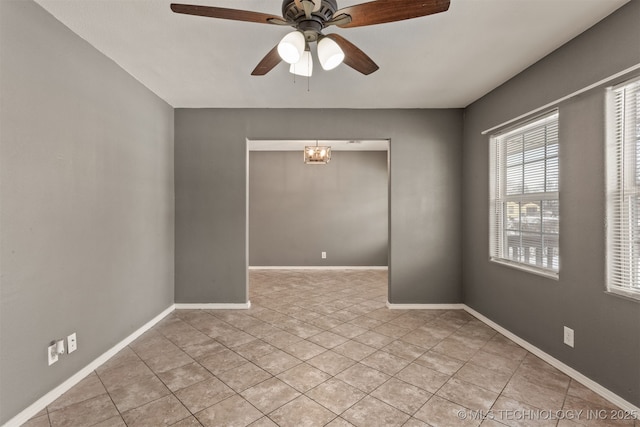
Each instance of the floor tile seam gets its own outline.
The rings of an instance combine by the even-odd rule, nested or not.
[[[52,426],[51,418],[50,415],[48,407],[49,406],[48,404],[45,408],[47,417],[47,421],[48,421],[50,427]]]
[[[186,409],[189,415],[182,419],[175,422],[170,425],[173,425],[186,419],[194,415],[178,397],[172,392],[166,395],[158,398],[145,403],[137,407],[131,408],[123,412],[122,412],[116,407],[119,413],[120,417],[127,426],[127,422],[124,418],[124,414],[141,408],[145,406],[166,398],[169,396],[173,396],[180,404],[184,409]],[[91,425],[95,425],[103,421],[99,422]]]
[[[186,363],[161,372],[158,372],[149,366],[145,359],[143,359],[134,349],[130,349],[137,355],[140,360],[150,371],[154,376],[164,384],[162,380],[159,376],[159,374],[170,371],[177,368],[185,366],[188,364],[193,363],[198,363],[197,361],[182,349],[178,347],[182,353],[184,353],[190,360],[191,358],[191,362]],[[167,387],[167,389],[171,390]]]
[[[152,375],[158,377],[154,370],[151,369],[146,363],[138,354],[134,349],[129,346],[125,347],[134,353],[137,358],[137,362],[143,363]],[[95,370],[96,375],[100,380],[107,393],[111,394],[109,390],[99,372]],[[115,366],[103,372],[103,375],[112,370],[124,366],[127,362],[123,363]],[[143,375],[137,375],[132,378],[137,378]],[[118,387],[114,388],[118,390]]]
[[[111,397],[109,393],[105,388],[104,392],[94,396],[80,400],[54,410],[49,410],[48,405],[47,408],[47,415],[49,419],[50,424],[52,423],[50,418],[50,414],[54,414],[58,412],[62,411],[72,406],[78,405],[82,403],[84,403],[102,396],[107,395],[117,409],[117,406],[115,406],[115,403]]]
[[[355,403],[348,408],[339,415],[340,417],[349,410],[355,406],[360,402],[366,398],[369,397],[376,400],[381,403],[399,411],[407,415],[411,418],[411,415],[410,415],[396,407],[390,404],[379,399],[371,394],[373,391],[370,393],[366,393],[365,391],[365,396],[364,396]]]
[[[430,400],[435,394],[428,391],[422,388],[409,383],[401,379],[394,376],[390,376],[390,377],[377,387],[366,395],[371,395],[378,389],[393,379],[394,379],[410,386],[415,387],[428,393],[431,395],[424,404],[421,405],[417,410],[412,413],[409,413],[389,403],[383,401],[375,396],[370,396],[375,398],[392,407],[404,413],[409,415],[411,417],[420,410],[420,408]]]
[[[448,380],[454,379],[463,383],[471,385],[479,388],[483,390],[492,394],[497,394],[496,398],[494,400],[491,405],[491,408],[493,405],[498,399],[502,394],[502,393],[506,387],[506,385],[504,386],[500,392],[496,392],[470,382],[459,378],[455,378],[455,374],[453,374],[441,388],[441,389],[450,381]],[[443,396],[439,396],[439,397],[444,398]],[[463,368],[462,367],[458,370],[458,371]]]
[[[104,393],[100,393],[100,394],[83,399],[66,405],[54,410],[50,410],[50,406],[55,402],[60,399],[65,395],[63,394],[44,408],[45,412],[45,416],[46,414],[51,425],[51,421],[49,415],[51,413],[60,411],[70,406],[82,403],[105,394],[109,394],[103,383]],[[100,381],[102,384],[102,382],[98,375],[96,371],[93,371],[96,375]],[[92,374],[88,374],[83,380],[89,377]]]
[[[264,416],[268,417],[268,414],[272,413],[301,396],[306,394],[301,392],[288,384],[276,376],[271,375],[272,377],[258,383],[249,387],[241,392],[237,392],[235,393],[241,397],[249,403],[255,408]],[[251,401],[242,395],[242,393],[248,390],[274,378],[283,383],[295,391],[298,395],[291,399],[280,405],[276,408],[267,413],[264,412],[258,408],[254,405],[253,405]]]
[[[217,343],[222,346],[227,350],[232,352],[243,359],[247,362],[253,362],[240,354],[232,348],[217,340],[216,338],[210,337],[212,339]],[[185,352],[193,361],[198,364],[208,372],[212,375],[217,378],[216,374],[207,368],[199,361],[195,359]],[[238,366],[233,367],[219,373],[221,374],[237,367]],[[217,351],[213,353],[210,355],[212,356],[222,351]],[[184,364],[180,366],[185,366]],[[156,372],[152,370],[155,373]]]
[[[62,407],[58,409],[50,411],[49,409],[49,405],[45,408],[46,410],[46,414],[49,424],[52,425],[51,416],[51,414],[56,414],[54,413],[60,412],[72,406],[80,404],[104,395],[106,395],[112,400],[109,394],[105,388],[105,392],[98,395],[87,398],[80,401],[74,402],[68,405]],[[115,407],[115,402],[114,405]]]
[[[261,370],[262,371],[270,375],[270,377],[265,379],[264,381],[277,377],[275,375],[263,368],[259,365],[251,361],[247,360],[247,362],[241,365],[236,366],[221,373],[219,374],[221,375],[234,369],[238,368],[247,364],[248,363],[250,363]],[[235,393],[239,395],[240,395],[240,393],[252,387],[253,387],[253,385],[246,388],[241,391],[236,391],[236,389],[232,387],[220,378],[219,376],[212,373],[213,376],[228,387]]]
[[[425,401],[425,406],[433,397],[434,396],[438,395],[437,394],[449,381],[462,367],[460,367],[454,374],[450,375],[448,379],[439,387],[433,392],[432,392],[421,387],[415,386],[422,389],[430,393],[432,393],[432,395],[426,403]],[[441,396],[437,396],[440,398],[450,401],[450,402],[460,406],[464,406],[445,398]],[[447,375],[447,374],[441,372],[431,368],[425,367],[426,368],[442,374]],[[402,381],[402,379],[398,378],[396,379],[398,379]]]
[[[196,420],[199,426],[202,426],[202,423],[196,418],[194,414],[191,413],[187,407],[183,404],[187,410],[188,411],[189,411],[190,415],[173,423],[167,427],[171,427],[176,425],[192,417]],[[127,426],[127,425],[125,421],[125,426]]]
[[[92,427],[101,423],[109,420],[116,417],[117,416],[113,416],[111,417],[110,417],[105,420],[99,421],[95,423],[91,424],[90,423],[90,427]],[[125,421],[121,414],[117,415],[123,422],[125,425],[125,426],[127,425]]]
[[[570,380],[564,392],[560,392],[555,389],[548,387],[545,385],[538,384],[531,381],[525,377],[521,377],[523,381],[541,388],[545,389],[545,390],[555,394],[563,394],[563,405],[569,390]],[[522,362],[514,372],[512,376],[509,381],[509,382],[515,377],[519,370],[522,365]],[[538,408],[543,410],[546,408]],[[532,353],[527,352],[528,355]],[[522,361],[524,363],[524,357]]]
[[[421,406],[421,408],[416,411],[416,413],[418,412],[426,405],[435,397],[446,401],[452,404],[463,408],[471,413],[476,413],[480,411],[482,411],[481,410],[470,408],[466,406],[465,405],[454,401],[449,398],[442,396],[438,395],[434,392],[433,394],[425,404]],[[487,412],[491,411],[495,404],[495,400],[489,410],[485,411]],[[496,397],[496,401],[498,400]]]
[[[526,359],[526,355],[522,359],[518,365],[513,371],[509,377],[499,396],[499,397],[504,395],[503,394],[505,390],[509,384],[513,379],[516,373],[520,368],[523,364],[525,359]],[[485,346],[488,345],[489,342],[486,343]],[[528,350],[527,354],[529,354]],[[505,395],[505,397],[509,397],[507,396]]]
[[[162,338],[166,339],[168,341],[178,349],[184,353],[184,351],[180,346],[176,344],[167,337],[161,332],[157,330],[154,331],[163,337]],[[134,342],[126,346],[132,351],[133,351],[138,358],[139,359],[146,364],[145,359],[141,356],[140,352],[135,350],[136,349],[131,346],[131,344],[135,343],[135,340]],[[192,357],[188,355],[187,353],[187,356]]]
[[[339,417],[358,403],[366,397],[370,395],[370,394],[342,380],[335,377],[336,376],[332,376],[321,383],[301,394],[328,410],[333,414],[335,414],[335,412],[320,402],[317,401],[313,398],[307,394],[329,381],[333,379],[340,382],[361,392],[365,394],[363,396],[339,414],[336,415],[336,417]],[[333,421],[332,419],[329,423]]]
[[[186,402],[181,399],[176,393],[181,390],[178,390],[175,392],[172,391],[172,395],[184,406],[191,415],[195,417],[197,412],[198,413],[202,411],[198,411],[194,412],[187,406]],[[203,410],[208,408],[220,402],[217,402],[207,407],[202,409]],[[186,388],[180,389],[183,390],[189,387],[184,387]],[[220,381],[217,377],[213,377]],[[204,380],[200,382],[203,382],[208,380]],[[222,400],[226,400],[228,398],[226,398]]]
[[[98,379],[101,383],[114,408],[115,408],[118,413],[118,414],[123,421],[124,422],[123,412],[118,408],[116,404],[108,390],[102,379],[97,372],[98,371],[93,371],[95,372]],[[50,420],[50,425],[54,425],[51,422]]]
[[[544,410],[544,408],[538,408],[537,406],[530,403],[523,402],[505,394],[503,394],[509,384],[513,379],[517,372],[523,364],[525,359],[526,359],[527,355],[532,354],[527,351],[526,355],[522,359],[518,365],[518,366],[513,372],[500,393],[491,408],[492,410],[499,398],[502,397],[507,398],[515,401],[521,404],[533,407],[540,410]],[[563,407],[566,400],[566,393],[563,399]]]
[[[280,427],[280,424],[276,423],[278,422],[272,418],[268,415],[263,415],[266,417],[275,424],[279,427]],[[323,425],[324,426],[326,426],[332,422],[340,416],[334,416],[333,418]],[[336,415],[332,411],[327,409],[331,414]],[[325,407],[321,405],[322,407],[326,409]],[[269,414],[273,414],[274,411]],[[311,400],[313,399],[308,398]],[[318,402],[313,401],[316,403]]]
[[[168,396],[172,395],[177,398],[171,391],[171,390],[167,388],[169,392],[169,393],[154,399],[148,401],[138,406],[130,408],[124,411],[121,411],[114,402],[114,404],[116,408],[120,414],[120,415],[124,420],[124,414],[152,403],[167,397]],[[112,401],[113,403],[113,399],[111,399]],[[181,400],[180,403],[182,404]]]
[[[197,415],[211,408],[237,396],[246,402],[259,412],[263,417],[265,414],[257,408],[250,402],[246,399],[239,393],[229,387],[234,393],[234,394],[223,399],[198,411],[194,414],[193,412],[192,414],[201,425],[203,425]],[[187,409],[191,414],[191,412],[187,407]],[[253,421],[254,423],[257,419]],[[261,417],[257,418],[260,419]]]
[[[590,406],[597,405],[602,405],[602,403],[600,403],[585,399],[579,396],[573,394],[569,394],[569,392],[567,392],[565,399],[570,397],[584,402],[589,404]],[[619,410],[620,408],[618,407],[613,403],[598,395],[596,395],[602,399],[604,399],[609,406],[605,407],[608,409],[612,409]],[[640,427],[640,414],[636,415],[638,422],[638,427]],[[571,380],[583,385],[580,383],[576,380],[573,379]]]
[[[167,336],[159,332],[160,333],[180,350],[184,353],[191,358],[195,360],[191,355],[184,350],[183,346],[178,344],[174,340]],[[211,337],[205,333],[199,330],[197,330],[194,326],[194,329],[205,336],[215,340],[215,339]],[[192,344],[194,343],[190,344],[185,345],[185,346],[194,345]],[[216,342],[218,342],[217,339]],[[138,357],[140,357],[139,354]]]
[[[530,381],[525,377],[523,377],[523,379],[530,383],[546,389],[552,392],[559,394],[563,394],[565,399],[568,394],[571,382],[571,381],[568,382],[563,391],[559,391],[558,389],[549,387],[545,385],[535,383],[531,381]],[[569,377],[569,381],[573,378]],[[516,371],[515,373],[514,371],[514,375],[518,372]],[[563,401],[564,403],[564,398]]]
[[[470,360],[487,345],[489,341],[488,341],[484,343],[484,344],[474,351],[472,355],[468,359],[464,360],[457,359],[455,356],[449,356],[460,361],[463,362],[463,366]],[[451,336],[450,334],[447,338]]]
[[[491,371],[497,373],[501,373],[498,371],[496,371],[489,368],[478,365],[474,363],[469,360],[469,361],[462,366],[457,372],[456,370],[456,374],[463,368],[468,365],[470,365]],[[509,377],[505,383],[505,384],[501,389],[499,393],[500,397],[513,377],[514,376],[517,369],[510,374],[509,373]],[[490,390],[483,387],[479,385],[473,384],[475,385],[486,390],[496,393],[492,390]],[[463,381],[465,380],[460,380]],[[468,382],[470,381],[465,381]]]
[[[280,349],[280,350],[289,355],[301,361],[301,362],[305,362],[318,355],[323,353],[324,351],[307,359],[306,360],[302,359],[296,355],[289,352],[285,349]],[[308,339],[301,339],[303,340],[301,341],[306,341],[312,344],[316,345],[320,347],[324,350],[327,350],[322,346],[320,345],[306,340]],[[300,341],[297,342],[291,345],[287,346],[287,348],[289,348],[293,345],[298,344]]]
[[[523,402],[512,397],[505,395],[501,393],[488,411],[488,413],[493,413],[496,404],[501,397],[503,397],[509,399],[518,403],[519,404],[519,408],[526,406],[532,407],[540,411],[545,410],[530,403]],[[493,421],[499,422],[501,424],[509,426],[507,425],[509,424],[505,424],[499,421],[494,419]],[[559,421],[556,421],[556,425],[557,423]]]
[[[150,367],[138,354],[134,349],[131,349],[139,358],[141,361],[161,383],[169,392],[172,395],[190,412],[188,408],[183,403],[160,377],[157,372]],[[137,407],[128,409],[127,411],[121,412],[111,397],[111,395],[107,387],[103,384],[114,405],[124,420],[123,414],[133,409],[135,409],[162,398],[166,397],[167,395],[161,397],[157,399],[155,399]],[[192,359],[192,363],[196,363],[209,372],[213,375],[212,373],[189,355],[181,349],[188,357]],[[178,368],[187,365],[181,365],[171,369],[170,370]],[[163,372],[168,372],[167,370]],[[100,378],[100,379],[102,383],[102,379]]]
[[[334,377],[358,363],[357,361],[353,361],[353,359],[348,358],[349,360],[355,362],[350,365],[336,373],[337,374],[332,374],[326,371],[325,371],[318,367],[314,366],[310,364],[309,365],[316,369],[317,369],[333,377]],[[343,357],[347,357],[345,356],[340,355],[342,354],[337,353],[331,349],[327,349],[326,351],[315,357],[317,357],[322,355],[329,351]],[[307,362],[302,362],[305,363]]]
[[[413,363],[418,359],[427,353],[430,350],[426,350],[416,357],[412,359],[407,359],[403,357],[399,356],[396,356],[408,361],[409,361],[409,364]],[[384,351],[392,355],[394,355],[394,354],[387,350],[383,350],[388,347],[388,345],[379,350]],[[390,345],[397,341],[401,341],[400,340],[396,340],[389,344]],[[403,341],[403,343],[404,343],[412,345],[409,343],[407,343]],[[418,347],[422,349],[422,348],[418,346],[415,347]]]

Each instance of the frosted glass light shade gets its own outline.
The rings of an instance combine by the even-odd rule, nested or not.
[[[338,44],[333,40],[328,37],[324,37],[318,42],[317,51],[319,60],[321,65],[324,70],[332,70],[342,63],[344,59],[344,53]]]
[[[312,76],[313,67],[313,63],[310,51],[306,50],[303,53],[300,59],[297,63],[290,65],[290,73],[298,75],[308,77]]]
[[[300,31],[294,31],[284,36],[278,45],[277,49],[280,56],[284,61],[290,64],[298,63],[305,49],[305,37]]]

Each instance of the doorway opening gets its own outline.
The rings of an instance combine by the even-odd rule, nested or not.
[[[246,294],[249,299],[250,284],[249,269],[387,269],[387,297],[389,293],[391,231],[390,226],[390,139],[350,140],[268,140],[246,139]],[[331,147],[331,161],[325,165],[304,164],[304,148],[316,145]]]

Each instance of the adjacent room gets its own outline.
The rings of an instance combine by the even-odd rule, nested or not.
[[[405,0],[272,0],[204,0],[181,6],[164,0],[0,0],[0,426],[246,426],[428,426],[603,425],[640,426],[640,19],[640,0]]]

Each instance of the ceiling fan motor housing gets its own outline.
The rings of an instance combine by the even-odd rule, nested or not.
[[[312,42],[317,40],[320,33],[325,26],[325,22],[330,21],[337,9],[337,4],[336,0],[321,0],[321,4],[319,9],[311,13],[311,17],[307,18],[304,9],[300,8],[296,5],[296,0],[283,0],[282,7],[282,13],[285,20],[296,24],[297,29],[304,33],[307,42]]]

